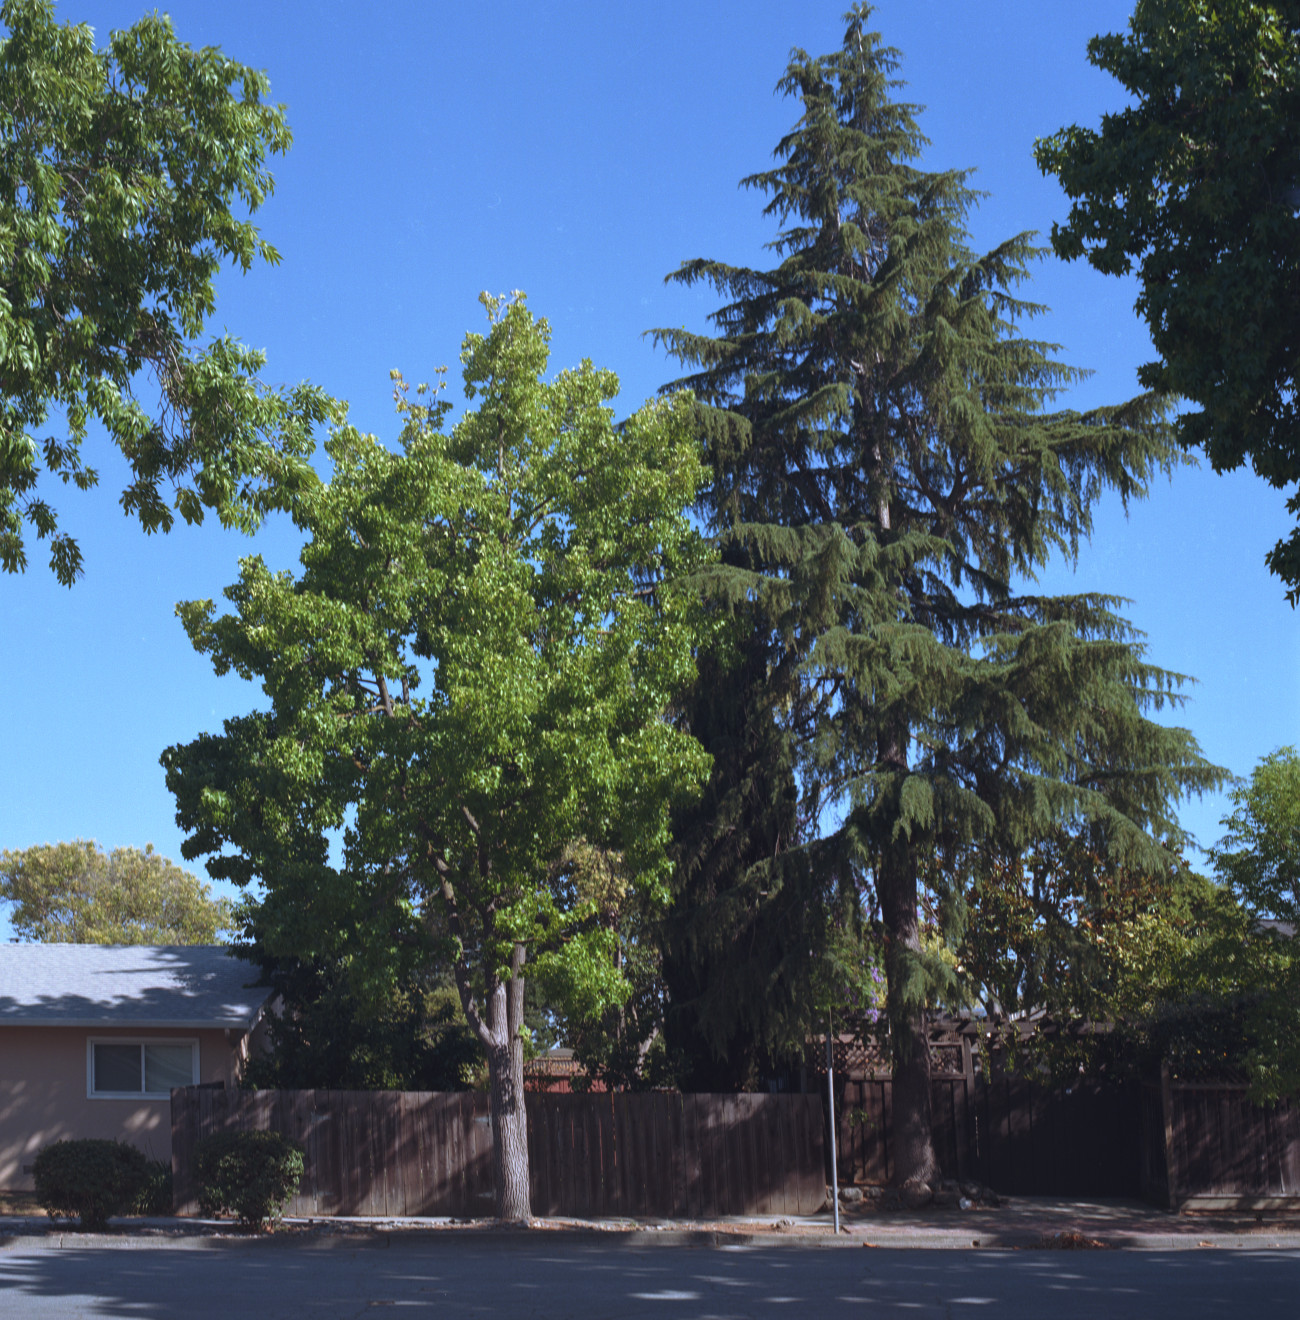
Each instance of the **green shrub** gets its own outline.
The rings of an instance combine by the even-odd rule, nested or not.
[[[257,1228],[280,1219],[287,1202],[296,1191],[304,1170],[304,1151],[277,1132],[255,1130],[218,1133],[201,1141],[196,1148],[196,1168],[200,1207],[205,1214],[235,1214],[243,1226]]]
[[[131,1210],[149,1180],[149,1162],[142,1151],[126,1143],[104,1139],[60,1140],[41,1149],[35,1159],[33,1169],[37,1201],[52,1219],[78,1219],[81,1227],[92,1231],[103,1230],[109,1217]]]
[[[144,1180],[138,1193],[130,1206],[129,1213],[147,1216],[169,1216],[173,1214],[173,1195],[172,1170],[169,1162],[152,1160],[147,1163]]]

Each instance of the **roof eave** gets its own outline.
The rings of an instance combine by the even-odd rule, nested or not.
[[[24,1027],[111,1028],[120,1033],[128,1033],[132,1030],[155,1029],[180,1030],[235,1030],[246,1032],[253,1030],[264,1012],[260,1006],[250,1019],[232,1018],[195,1020],[191,1019],[170,1020],[166,1019],[135,1020],[112,1016],[93,1018],[61,1019],[17,1017],[0,1018],[0,1027]]]

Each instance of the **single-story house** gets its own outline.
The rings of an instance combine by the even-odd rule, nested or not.
[[[130,1141],[155,1159],[170,1160],[170,1090],[180,1085],[236,1083],[245,1060],[259,1047],[271,990],[251,985],[257,970],[219,946],[123,946],[0,943],[0,1189],[31,1189],[31,1162],[42,1147],[61,1138],[98,1137]]]

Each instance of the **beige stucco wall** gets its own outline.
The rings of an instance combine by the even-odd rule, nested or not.
[[[41,1147],[62,1138],[99,1137],[130,1141],[155,1159],[170,1160],[170,1107],[168,1098],[92,1099],[87,1096],[87,1040],[93,1037],[198,1039],[200,1081],[234,1083],[241,1042],[234,1032],[229,1039],[223,1030],[146,1029],[133,1032],[110,1028],[30,1027],[0,1026],[0,1189],[31,1190],[32,1175],[24,1171]]]

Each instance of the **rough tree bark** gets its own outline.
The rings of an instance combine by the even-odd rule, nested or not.
[[[887,1012],[890,1028],[893,1082],[894,1184],[901,1186],[929,1183],[939,1174],[932,1141],[931,1078],[924,996],[921,991],[919,926],[917,915],[918,887],[914,870],[905,844],[891,849],[881,870],[879,897],[886,933]]]
[[[931,1082],[925,1002],[925,982],[920,953],[917,871],[909,839],[895,836],[883,848],[877,881],[879,902],[886,935],[887,1014],[891,1042],[894,1162],[894,1183],[900,1187],[932,1183],[939,1173],[932,1140]],[[901,777],[907,773],[906,728],[893,728],[880,740],[880,762]],[[887,526],[887,512],[881,520]]]

